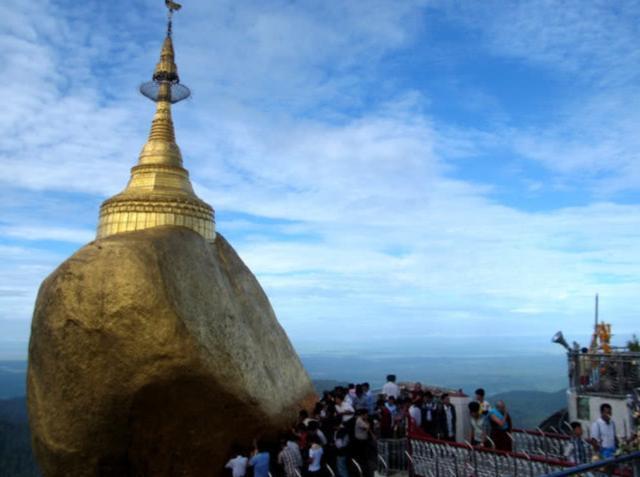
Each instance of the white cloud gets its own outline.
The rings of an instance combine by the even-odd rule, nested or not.
[[[600,290],[610,300],[630,307],[637,293],[638,248],[635,231],[640,215],[639,207],[602,203],[544,213],[527,213],[505,207],[486,199],[482,188],[442,176],[448,170],[434,150],[436,135],[427,121],[416,121],[410,109],[403,114],[384,111],[334,127],[309,122],[263,129],[260,123],[254,130],[244,121],[242,134],[226,133],[228,159],[238,170],[204,193],[218,207],[297,222],[295,227],[254,224],[254,234],[238,244],[241,254],[260,276],[284,319],[320,317],[363,324],[372,319],[393,327],[400,321],[421,322],[426,314],[438,323],[437,328],[453,333],[463,316],[488,317],[505,331],[542,330],[554,314],[571,327],[583,322],[580,315],[589,309],[593,293]],[[522,310],[537,310],[535,320],[523,325]],[[281,241],[272,238],[274,234],[291,237]],[[315,329],[320,333],[326,323],[320,321]]]
[[[33,247],[13,246],[0,245],[0,288],[3,292],[0,296],[0,327],[4,319],[27,319],[31,317],[39,284],[54,268],[60,261],[62,257],[57,254]]]
[[[632,164],[639,145],[630,138],[637,118],[620,114],[624,103],[609,103],[610,96],[595,96],[548,127],[522,129],[509,124],[499,131],[469,130],[434,118],[422,93],[388,86],[393,80],[376,76],[376,66],[397,50],[412,44],[421,30],[424,2],[334,2],[313,5],[284,2],[193,2],[176,16],[176,48],[182,79],[196,91],[195,100],[175,107],[177,138],[199,194],[223,214],[245,214],[219,223],[220,232],[236,236],[233,244],[263,282],[285,326],[298,338],[313,333],[329,335],[334,328],[356,331],[373,323],[378,333],[410,333],[418,327],[429,333],[518,333],[540,331],[563,324],[578,328],[596,290],[601,292],[626,328],[634,323],[627,310],[638,306],[640,246],[636,232],[640,208],[605,201],[543,213],[522,212],[489,199],[493,185],[456,179],[451,161],[497,146],[542,163],[557,174],[591,184],[575,172],[599,166],[612,180],[633,177],[637,170]],[[63,256],[45,252],[29,241],[51,240],[75,243],[90,239],[98,211],[69,205],[75,200],[96,201],[123,188],[151,120],[151,106],[133,95],[134,86],[150,74],[159,48],[161,28],[135,37],[151,20],[141,20],[142,6],[118,17],[116,8],[102,3],[94,23],[93,1],[66,17],[41,0],[38,8],[22,5],[3,21],[11,27],[0,41],[9,79],[17,86],[0,121],[7,138],[0,151],[5,183],[15,197],[79,192],[85,194],[60,198],[43,213],[9,212],[0,227],[2,235],[22,245],[0,250],[8,262],[0,271],[0,290],[16,291],[0,295],[6,316],[29,317],[37,284]],[[563,60],[560,52],[574,45],[559,34],[563,20],[547,32],[519,8],[491,21],[495,54],[527,57],[549,66]],[[530,46],[517,35],[509,46],[498,40],[517,27],[534,38]],[[575,70],[594,64],[580,49],[566,66]],[[382,101],[370,99],[372,87],[393,91]],[[606,57],[596,63],[600,69],[623,67]],[[507,31],[496,30],[500,18],[512,19]],[[600,27],[584,37],[596,42]],[[540,190],[539,180],[527,184]],[[623,187],[637,187],[630,179]],[[160,11],[152,21],[162,22]]]
[[[585,189],[599,197],[611,197],[618,193],[637,189],[640,185],[640,168],[638,158],[640,143],[637,132],[640,127],[640,90],[638,86],[640,53],[637,26],[640,19],[640,6],[633,2],[619,3],[548,0],[536,2],[521,1],[441,4],[452,21],[465,26],[482,38],[475,47],[500,59],[515,60],[532,68],[530,74],[548,78],[549,89],[560,88],[562,96],[555,96],[551,90],[545,111],[525,127],[513,126],[521,118],[515,118],[494,134],[493,143],[510,149],[513,154],[538,162],[556,176],[556,186]],[[523,97],[529,95],[527,83],[520,85]],[[509,66],[514,71],[519,71],[518,66]]]
[[[591,83],[603,86],[616,86],[625,85],[638,77],[637,63],[640,57],[637,47],[637,22],[640,17],[640,8],[637,3],[629,2],[614,4],[606,1],[548,0],[534,2],[514,1],[489,1],[478,3],[445,4],[441,6],[450,12],[451,18],[483,33],[483,39],[496,55],[512,57],[528,63],[533,62],[551,69],[565,71],[580,86]]]
[[[83,244],[95,239],[95,230],[76,229],[65,227],[12,226],[9,227],[0,227],[0,234],[9,237],[30,240],[50,240],[67,242]]]
[[[421,27],[424,7],[428,2],[421,0],[394,2],[371,0],[352,2],[331,0],[319,3],[301,3],[281,1],[217,2],[196,2],[176,20],[185,29],[177,30],[183,74],[194,87],[198,98],[233,99],[250,102],[269,111],[287,112],[312,107],[315,115],[322,110],[330,115],[337,114],[336,104],[360,105],[362,101],[363,85],[385,55],[412,41]]]
[[[579,105],[573,105],[564,112],[567,117],[544,128],[533,128],[517,131],[506,131],[504,141],[511,143],[515,151],[522,156],[540,163],[560,177],[563,182],[574,187],[587,187],[591,193],[601,197],[610,197],[618,193],[637,189],[640,185],[640,140],[636,132],[640,127],[640,89],[628,89],[621,92],[601,93]]]

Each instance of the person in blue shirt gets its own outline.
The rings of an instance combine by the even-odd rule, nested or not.
[[[269,477],[270,463],[270,456],[268,452],[264,450],[261,443],[257,443],[254,452],[254,454],[249,461],[249,465],[253,467],[254,473],[254,477]]]
[[[369,415],[373,415],[375,411],[375,402],[370,390],[370,384],[367,382],[363,383],[362,384],[363,391],[365,395],[365,399]]]
[[[314,435],[309,438],[311,445],[309,449],[308,462],[308,467],[307,476],[310,477],[320,476],[322,472],[322,458],[324,451],[322,446],[318,437]]]
[[[496,403],[495,407],[490,410],[488,415],[491,428],[491,439],[494,441],[496,449],[506,451],[512,451],[512,444],[511,439],[508,434],[512,428],[511,418],[504,402],[500,400]]]

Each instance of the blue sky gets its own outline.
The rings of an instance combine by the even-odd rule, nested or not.
[[[594,294],[600,292],[603,316],[621,336],[636,331],[640,296],[640,2],[574,1],[496,2],[390,1],[185,1],[185,8],[176,15],[174,40],[182,81],[193,89],[193,98],[174,107],[177,139],[198,194],[216,209],[218,231],[227,237],[260,280],[293,344],[303,353],[386,345],[421,350],[423,341],[473,336],[485,344],[504,341],[504,336],[531,337],[532,347],[546,352],[548,337],[561,328],[569,335],[589,332]],[[137,85],[149,79],[163,38],[165,14],[161,0],[67,1],[33,0],[14,3],[0,18],[0,59],[5,80],[0,149],[0,343],[6,356],[25,355],[31,314],[39,283],[70,254],[94,237],[99,204],[124,188],[149,128],[154,106],[136,92]]]

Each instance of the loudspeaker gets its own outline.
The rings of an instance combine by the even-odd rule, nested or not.
[[[552,337],[552,342],[557,343],[563,346],[567,351],[571,351],[571,349],[564,337],[561,331],[559,331]]]

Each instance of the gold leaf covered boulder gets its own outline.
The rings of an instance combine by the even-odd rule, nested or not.
[[[232,443],[249,445],[254,437],[290,426],[301,407],[308,407],[315,398],[312,385],[257,280],[220,233],[213,243],[185,227],[161,227],[115,235],[90,243],[71,257],[44,281],[39,292],[32,327],[28,381],[28,401],[35,453],[45,476],[202,476],[219,474]]]

